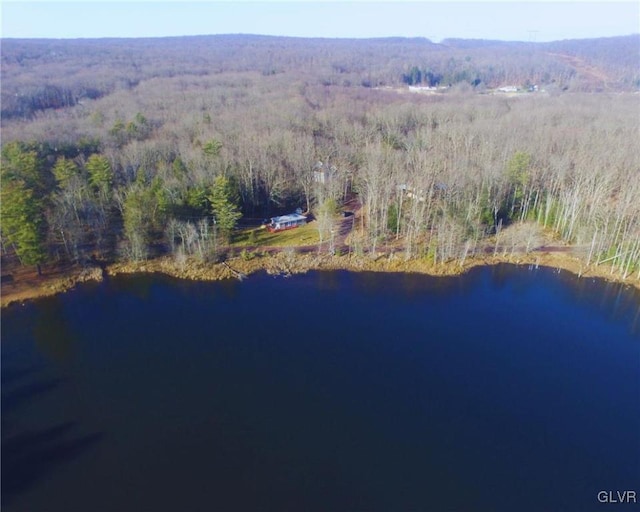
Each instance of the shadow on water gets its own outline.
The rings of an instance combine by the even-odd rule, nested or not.
[[[11,413],[44,395],[57,389],[65,380],[57,378],[44,378],[33,382],[21,383],[24,379],[37,373],[41,368],[37,366],[23,368],[5,368],[2,372],[2,391],[1,395],[2,421],[2,430],[0,446],[2,459],[1,486],[2,507],[9,507],[18,495],[28,490],[48,475],[54,472],[59,465],[72,460],[102,440],[104,433],[80,434],[80,427],[76,421],[63,421],[52,426],[31,428],[24,427],[13,419]]]
[[[104,437],[104,433],[96,433],[84,435],[73,435],[73,431],[78,429],[76,422],[70,421],[45,428],[23,432],[10,436],[5,436],[3,427],[3,432],[1,445],[2,453],[1,493],[3,506],[9,506],[17,495],[29,489],[50,473],[54,471],[59,464],[72,460],[97,443]]]
[[[2,411],[3,415],[8,413],[21,405],[29,402],[43,394],[56,388],[63,382],[62,379],[48,379],[26,384],[16,389],[6,391],[6,385],[3,381],[2,400]]]
[[[46,354],[59,363],[63,363],[69,360],[73,352],[73,341],[75,338],[69,324],[68,315],[66,314],[63,301],[54,299],[53,300],[43,301],[38,309],[38,313],[33,323],[32,332],[33,338],[38,347]]]
[[[0,384],[2,387],[10,385],[19,380],[23,378],[32,374],[40,368],[33,366],[28,368],[22,368],[18,369],[12,368],[3,369],[0,378]],[[3,401],[4,404],[4,398]]]

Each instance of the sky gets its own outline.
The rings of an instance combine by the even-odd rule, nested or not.
[[[253,34],[307,37],[425,37],[435,42],[448,38],[475,38],[520,41],[545,41],[626,35],[640,32],[640,3],[636,0],[613,1],[517,2],[512,0],[492,1],[373,1],[369,0],[333,1],[298,0],[286,2],[267,0],[258,1],[236,0],[230,2],[141,0],[136,2],[119,0],[101,1],[87,0],[66,2],[47,0],[36,2],[24,0],[1,0],[1,37],[23,38],[161,37],[166,36],[225,34]]]

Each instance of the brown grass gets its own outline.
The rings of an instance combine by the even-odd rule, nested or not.
[[[192,259],[183,264],[176,262],[173,258],[164,257],[144,262],[113,264],[107,268],[108,275],[144,273],[160,273],[184,279],[208,281],[235,278],[240,274],[249,275],[258,271],[265,271],[272,274],[291,274],[302,273],[312,270],[336,270],[390,272],[409,272],[440,276],[460,275],[475,267],[505,263],[542,266],[565,270],[585,278],[599,278],[622,283],[640,289],[640,281],[635,275],[623,280],[620,276],[611,273],[611,267],[604,265],[587,267],[580,259],[569,252],[535,252],[519,255],[496,255],[468,258],[462,266],[458,261],[434,264],[425,260],[406,260],[392,253],[379,255],[376,259],[366,256],[331,256],[314,253],[298,254],[293,248],[271,254],[261,254],[249,259],[239,257],[230,259],[227,263],[207,264]],[[90,280],[102,280],[101,269],[85,269],[69,268],[63,274],[52,272],[39,278],[31,278],[2,285],[1,296],[1,306],[56,294],[73,288],[77,283]]]

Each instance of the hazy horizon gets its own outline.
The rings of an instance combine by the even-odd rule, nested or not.
[[[174,35],[140,36],[107,36],[85,37],[22,37],[0,36],[1,40],[14,40],[69,41],[96,40],[124,40],[147,39],[167,39],[221,37],[253,37],[281,39],[336,40],[352,40],[357,41],[395,39],[417,40],[422,39],[433,44],[441,44],[445,41],[457,40],[462,41],[482,41],[504,43],[530,43],[531,41],[507,39],[472,37],[447,37],[440,40],[435,40],[421,36],[396,36],[392,35],[386,36],[340,37],[306,36],[274,35],[270,34],[229,32],[231,33],[210,33]],[[573,38],[553,39],[548,41],[532,41],[540,44],[568,41],[607,39],[622,37],[640,36],[640,32],[608,36],[580,37]]]
[[[585,39],[633,35],[640,32],[640,4],[636,2],[522,2],[500,1],[433,2],[429,1],[389,2],[373,1],[327,2],[299,1],[223,2],[193,1],[188,2],[154,1],[125,2],[120,0],[73,2],[43,1],[37,2],[10,0],[2,3],[2,38],[72,39],[85,38],[149,38],[220,35],[253,35],[310,38],[356,39],[404,37],[411,38],[425,38],[435,43],[448,39],[477,39],[507,41],[545,42],[569,39]]]

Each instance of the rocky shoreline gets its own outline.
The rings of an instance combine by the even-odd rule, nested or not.
[[[114,263],[103,268],[95,266],[87,268],[72,267],[61,276],[33,279],[26,283],[15,282],[3,285],[0,296],[1,307],[58,294],[72,289],[81,282],[100,281],[106,277],[123,274],[158,273],[188,280],[211,281],[227,279],[243,278],[259,271],[277,275],[289,275],[307,272],[311,270],[336,270],[415,273],[437,276],[449,276],[460,275],[477,266],[486,266],[504,263],[549,267],[567,271],[584,278],[599,278],[633,287],[640,290],[640,278],[635,274],[624,279],[620,276],[611,272],[611,267],[604,265],[587,267],[583,261],[570,253],[532,252],[527,254],[478,256],[467,258],[462,264],[458,261],[435,264],[422,260],[407,260],[396,254],[380,254],[375,258],[368,256],[331,256],[327,254],[297,254],[292,251],[232,258],[222,263],[205,263],[194,260],[178,262],[168,256],[140,262]]]

